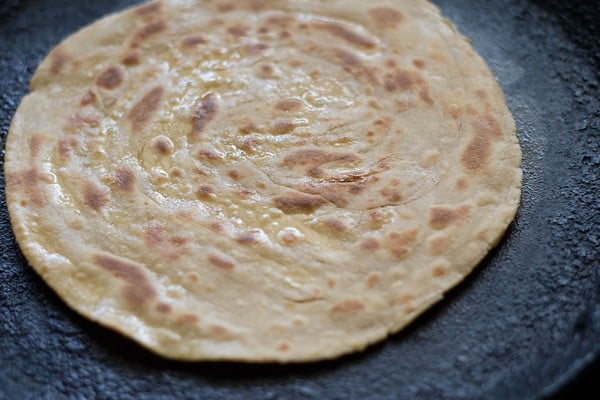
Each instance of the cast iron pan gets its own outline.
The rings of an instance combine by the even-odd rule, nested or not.
[[[594,398],[600,391],[594,382],[600,356],[600,214],[599,210],[600,140],[600,1],[489,0],[435,0],[485,58],[500,81],[516,119],[523,152],[524,183],[521,207],[505,238],[466,281],[404,331],[362,353],[332,361],[300,365],[242,365],[230,363],[177,363],[156,357],[135,344],[74,314],[33,272],[19,250],[10,227],[4,197],[4,176],[0,177],[0,236],[1,250],[0,287],[0,399],[83,398],[133,398],[326,399],[535,399],[571,396],[579,386],[588,385]],[[106,13],[132,4],[134,0],[81,1],[25,0],[1,0],[0,7],[0,132],[3,141],[15,110],[39,61],[61,38]]]

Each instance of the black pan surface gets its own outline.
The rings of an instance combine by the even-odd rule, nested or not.
[[[179,363],[160,359],[120,336],[82,318],[67,308],[33,271],[19,251],[10,227],[4,196],[4,175],[0,176],[0,399],[182,398],[199,399],[537,399],[570,396],[578,383],[588,385],[592,398],[600,394],[597,384],[600,335],[600,2],[592,0],[435,0],[488,62],[503,87],[516,120],[523,153],[524,183],[521,208],[503,240],[475,272],[406,330],[364,352],[332,361],[289,366],[222,363]],[[4,142],[12,116],[38,63],[49,50],[65,36],[105,14],[135,3],[131,0],[77,1],[28,0],[1,0],[0,5],[0,136]]]

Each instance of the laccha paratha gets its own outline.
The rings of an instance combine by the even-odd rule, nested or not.
[[[175,0],[147,4],[103,18],[62,41],[40,65],[12,123],[6,145],[5,168],[9,211],[17,240],[32,267],[75,311],[118,331],[163,356],[185,360],[305,361],[329,358],[360,349],[404,327],[465,277],[497,242],[515,215],[520,195],[520,153],[514,123],[498,84],[482,59],[433,4],[419,0],[375,1],[207,1]]]

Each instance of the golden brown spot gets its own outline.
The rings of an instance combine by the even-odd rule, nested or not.
[[[131,110],[128,115],[128,118],[131,124],[133,133],[136,133],[142,130],[146,124],[150,121],[159,108],[164,92],[164,88],[161,86],[157,86],[145,94],[142,98]]]
[[[275,14],[267,17],[266,22],[266,24],[271,25],[277,26],[283,28],[290,26],[292,23],[296,21],[296,19],[294,16],[287,14]]]
[[[229,33],[236,37],[247,36],[248,32],[250,29],[250,27],[245,25],[239,24],[240,25],[235,25],[228,28],[227,31]]]
[[[303,104],[300,100],[294,99],[285,99],[278,101],[274,106],[274,108],[279,110],[286,111],[293,111],[302,108]]]
[[[275,206],[286,213],[301,213],[310,212],[326,203],[324,197],[297,192],[288,192],[277,196],[272,199]]]
[[[391,247],[389,250],[394,256],[398,260],[406,258],[410,253],[412,249],[402,246],[398,247]]]
[[[429,224],[432,228],[437,229],[441,229],[445,228],[450,225],[458,223],[463,220],[468,216],[469,212],[469,205],[462,205],[458,208],[446,206],[433,206],[430,210]]]
[[[198,34],[194,35],[192,35],[184,37],[182,41],[182,47],[186,48],[188,49],[193,48],[200,44],[204,44],[207,43],[207,39],[203,36]]]
[[[368,68],[361,60],[360,58],[348,51],[340,48],[332,48],[328,50],[331,55],[340,63],[344,70],[350,73],[359,78],[365,77],[370,83],[374,84],[378,84],[378,80],[375,75],[372,69]]]
[[[70,58],[68,54],[61,48],[55,48],[50,54],[51,65],[50,66],[50,73],[55,75],[61,72],[69,60]]]
[[[415,228],[407,231],[401,232],[390,232],[387,236],[390,241],[398,245],[405,245],[415,243],[418,237],[419,229]]]
[[[144,271],[145,267],[141,264],[136,263],[132,261],[111,255],[97,254],[94,257],[94,263],[109,272],[115,277],[124,281],[123,292],[125,299],[134,305],[141,305],[155,298],[157,294],[153,286],[146,276]]]
[[[397,187],[389,186],[380,190],[379,193],[389,201],[392,202],[398,202],[402,200],[402,193],[400,189]]]
[[[196,136],[200,135],[203,131],[208,123],[214,119],[217,113],[218,107],[218,99],[217,95],[211,92],[204,95],[196,106],[195,111],[193,117],[193,121],[192,134]]]
[[[451,237],[447,235],[438,234],[430,236],[427,240],[427,246],[430,254],[435,255],[439,255],[443,253],[449,246],[451,241]]]
[[[362,311],[365,307],[363,303],[358,300],[352,299],[346,299],[336,304],[330,308],[329,312],[333,314],[340,313],[356,313]]]
[[[99,211],[103,207],[109,202],[109,192],[97,186],[91,182],[87,182],[84,187],[84,203],[88,206],[96,211]]]
[[[241,134],[245,135],[259,131],[259,127],[253,122],[251,121],[247,121],[240,126],[239,126],[238,130]]]
[[[368,12],[371,17],[379,27],[393,29],[401,22],[403,18],[403,14],[399,11],[395,9],[387,7],[377,7],[369,10]]]
[[[39,154],[43,140],[41,136],[37,135],[32,135],[29,140],[30,154],[32,159],[36,159]]]
[[[268,49],[270,47],[265,43],[254,43],[252,44],[248,44],[244,46],[246,53],[253,55],[259,54]]]
[[[347,228],[343,221],[333,217],[331,217],[323,220],[323,224],[334,231],[341,232],[345,231]]]
[[[412,60],[414,66],[415,64],[415,68],[416,67],[420,69],[423,69],[425,66],[425,61],[423,59],[417,58]]]
[[[209,185],[202,185],[196,190],[196,194],[198,198],[203,199],[214,197],[214,193],[215,191],[213,187]]]
[[[361,158],[358,154],[352,153],[335,153],[317,149],[300,149],[302,150],[297,150],[287,155],[282,161],[282,165],[287,166],[293,166],[298,165],[302,166],[311,165],[319,165],[332,162],[346,162],[351,163],[359,161]]]
[[[112,66],[101,73],[96,80],[96,84],[107,89],[113,89],[120,85],[124,78],[124,73],[120,68],[116,66]]]
[[[282,342],[278,344],[277,349],[280,351],[288,351],[290,349],[290,345],[286,342]]]
[[[332,35],[340,38],[351,44],[359,47],[368,48],[372,48],[376,46],[376,42],[369,38],[362,35],[348,27],[344,25],[338,23],[332,22],[316,22],[311,25],[317,29],[326,31]]]
[[[279,38],[282,39],[287,39],[291,37],[292,35],[289,31],[285,30],[284,30],[279,33]]]
[[[135,175],[133,171],[129,168],[125,167],[121,167],[115,171],[114,178],[115,183],[118,189],[125,192],[130,192],[134,189],[135,185]]]
[[[434,101],[432,97],[430,96],[428,88],[426,86],[422,86],[419,90],[419,95],[421,99],[429,105],[433,105],[434,103]]]
[[[393,68],[397,66],[397,62],[395,60],[391,59],[387,59],[385,62],[385,65],[389,68]]]
[[[145,17],[156,13],[160,11],[162,6],[159,2],[153,2],[151,3],[142,5],[135,8],[134,11],[137,15]]]
[[[229,171],[228,172],[228,176],[233,179],[236,180],[240,179],[241,175],[240,172],[234,169],[233,169]]]
[[[72,137],[66,137],[60,139],[58,143],[58,151],[59,155],[62,159],[66,160],[70,158],[74,149],[78,146],[78,142],[76,138]]]
[[[219,222],[213,222],[209,224],[209,228],[213,231],[216,232],[223,232],[224,230],[224,225]]]
[[[191,273],[188,275],[191,282],[195,283],[199,281],[199,277],[198,275],[194,273]]]
[[[254,244],[258,242],[258,240],[253,234],[249,233],[245,233],[237,237],[236,240],[239,243],[245,245],[249,245]]]
[[[182,314],[177,318],[175,322],[178,324],[187,324],[192,325],[198,323],[199,319],[198,315],[193,314],[185,313],[187,314]]]
[[[212,324],[208,326],[212,334],[216,336],[225,336],[229,334],[230,333],[228,329],[220,325],[216,324]]]
[[[122,58],[121,62],[125,65],[128,66],[137,65],[140,61],[141,55],[139,51],[137,50],[133,50],[129,52]]]
[[[154,139],[152,144],[155,151],[159,154],[163,155],[167,155],[173,152],[174,147],[172,141],[168,138],[164,136],[160,135],[155,138]]]
[[[235,268],[234,263],[220,255],[212,253],[214,254],[208,254],[208,261],[215,266],[225,270],[231,270]]]
[[[85,125],[93,127],[98,127],[100,120],[100,116],[96,114],[77,111],[71,118],[71,126],[79,128],[85,126]]]
[[[471,171],[481,171],[487,164],[491,154],[493,140],[501,136],[502,132],[500,126],[493,116],[489,115],[483,115],[475,119],[471,124],[474,131],[474,134],[462,155],[461,160],[462,165],[467,169]]]
[[[93,104],[97,101],[97,97],[95,93],[91,91],[89,91],[81,98],[80,105],[83,106]]]
[[[217,10],[220,12],[229,12],[235,9],[236,5],[235,2],[232,1],[232,2],[221,3],[217,5]]]
[[[360,248],[364,250],[370,251],[374,251],[380,248],[381,246],[379,242],[376,238],[365,238],[360,244]]]
[[[437,277],[445,275],[447,271],[447,266],[444,264],[437,264],[433,266],[432,271],[433,276],[437,276]]]
[[[166,230],[164,226],[156,221],[151,221],[144,229],[144,242],[147,247],[154,249],[162,245],[166,240]]]
[[[265,63],[259,65],[259,69],[258,73],[261,78],[273,78],[275,75],[275,70],[274,68],[271,64]]]
[[[161,302],[156,305],[156,311],[157,311],[164,314],[169,313],[172,311],[172,307],[169,304]]]
[[[143,42],[152,36],[158,34],[166,29],[166,25],[165,21],[161,20],[156,20],[158,21],[151,22],[143,26],[137,30],[134,34],[130,43],[130,47],[133,48],[139,47]]]
[[[468,181],[464,178],[459,178],[458,180],[457,178],[456,185],[457,189],[462,190],[464,190],[468,188]]]
[[[222,156],[217,150],[209,148],[201,148],[195,153],[195,157],[200,160],[202,160],[217,161],[222,159]]]
[[[277,120],[273,123],[272,128],[272,133],[277,135],[284,134],[288,133],[294,130],[297,124],[293,121],[287,120]]]
[[[34,167],[32,169],[16,172],[8,176],[8,188],[15,191],[23,190],[31,202],[36,206],[41,207],[47,204],[44,194],[40,187],[41,182],[51,183],[51,181],[48,177],[41,173]]]
[[[335,288],[336,284],[335,280],[332,278],[328,278],[327,280],[327,284],[328,288],[332,289]]]
[[[398,69],[392,73],[386,73],[384,76],[384,88],[388,91],[393,92],[399,90],[403,91],[407,90],[411,88],[415,85],[420,85],[425,83],[418,73],[413,71]]]

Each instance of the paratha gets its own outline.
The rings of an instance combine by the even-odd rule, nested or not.
[[[33,76],[31,90],[17,110],[8,135],[5,160],[9,213],[18,243],[33,268],[75,311],[136,341],[162,356],[181,360],[306,361],[330,358],[361,349],[400,330],[462,280],[499,240],[516,213],[521,184],[520,153],[514,122],[498,83],[480,56],[433,4],[421,0],[227,1],[174,0],[149,3],[108,16],[68,37],[48,54]]]

